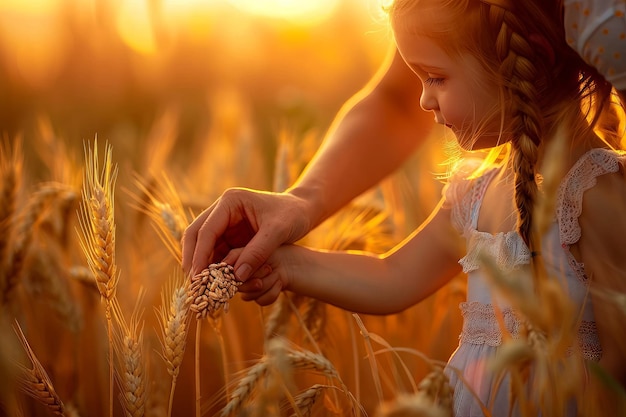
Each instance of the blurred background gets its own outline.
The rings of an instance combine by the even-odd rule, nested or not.
[[[170,155],[173,165],[195,163],[195,146],[203,146],[208,131],[218,127],[249,136],[261,149],[266,161],[271,161],[279,128],[287,126],[295,134],[326,129],[342,102],[361,87],[377,69],[390,45],[391,39],[380,0],[79,0],[1,0],[0,5],[0,131],[9,137],[22,136],[27,146],[37,135],[43,121],[57,138],[82,148],[82,142],[97,137],[109,141],[123,154],[153,145],[155,124],[161,119],[175,127],[176,152]]]
[[[112,146],[112,163],[119,168],[115,194],[116,262],[121,272],[116,294],[126,316],[137,307],[144,308],[146,355],[150,364],[152,411],[146,415],[161,416],[167,380],[159,344],[160,325],[155,312],[178,264],[163,239],[164,213],[177,214],[175,247],[186,224],[231,185],[279,191],[295,179],[312,155],[341,105],[367,82],[378,69],[393,43],[380,0],[0,0],[0,175],[18,180],[1,184],[8,223],[0,223],[7,231],[1,244],[24,257],[22,271],[7,310],[23,327],[25,335],[63,400],[84,415],[99,416],[107,414],[107,338],[102,305],[92,277],[80,278],[87,262],[78,241],[78,213],[86,162],[85,147],[102,150],[106,141]],[[440,197],[441,186],[434,174],[444,171],[439,129],[433,136],[397,173],[357,204],[321,226],[305,242],[313,247],[362,249],[384,252],[400,241],[426,217]],[[408,353],[403,358],[408,380],[418,380],[429,370],[422,355],[445,361],[455,347],[460,326],[458,303],[464,298],[464,282],[456,280],[423,303],[395,316],[362,318],[369,331]],[[235,298],[222,326],[227,349],[218,345],[215,331],[206,325],[202,331],[203,389],[210,415],[224,405],[224,385],[260,357],[264,349],[264,324],[271,310]],[[321,325],[325,330],[324,351],[367,411],[372,411],[379,403],[370,366],[353,317],[329,306]],[[175,415],[192,415],[194,404],[194,349],[189,347],[185,355],[174,402]],[[14,338],[1,338],[0,349],[0,417],[4,400],[11,402],[3,365],[17,361],[29,366]],[[22,400],[25,416],[47,415],[48,410],[33,401]],[[306,343],[299,322],[293,322],[293,344]],[[221,371],[223,362],[230,366],[233,376]],[[382,372],[396,373],[396,368],[387,364]],[[13,333],[6,322],[0,333]],[[390,382],[387,394],[398,389]],[[116,401],[116,415],[122,414]]]

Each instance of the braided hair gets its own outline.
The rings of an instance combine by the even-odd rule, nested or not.
[[[392,24],[410,25],[416,34],[431,38],[450,54],[470,53],[476,57],[501,91],[501,110],[511,149],[510,162],[514,171],[514,197],[517,210],[517,230],[532,252],[540,250],[538,237],[533,230],[533,212],[538,199],[537,168],[541,144],[556,134],[557,127],[568,121],[577,120],[579,124],[568,132],[572,137],[583,136],[581,125],[590,130],[600,117],[611,93],[611,86],[572,49],[567,44],[564,31],[561,1],[532,0],[396,0],[389,8]],[[410,19],[397,19],[412,12]],[[583,103],[587,103],[587,112],[581,110]]]

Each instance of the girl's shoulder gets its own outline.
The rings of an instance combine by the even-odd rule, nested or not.
[[[581,236],[581,222],[588,224],[593,224],[595,218],[616,219],[609,213],[625,213],[626,206],[626,152],[597,148],[585,153],[572,167],[562,180],[556,199],[556,218],[559,224],[561,243],[568,245],[578,242]]]
[[[473,210],[480,201],[490,180],[499,169],[499,165],[485,165],[485,160],[480,158],[465,158],[457,163],[443,188],[442,193],[444,199],[444,203],[443,207],[452,210],[452,220],[456,229],[462,232],[472,221]]]
[[[471,158],[465,158],[456,163],[447,180],[442,192],[448,205],[453,205],[464,199],[469,191],[482,183],[488,178],[492,176],[496,168],[493,166],[485,168],[483,159],[475,157]]]

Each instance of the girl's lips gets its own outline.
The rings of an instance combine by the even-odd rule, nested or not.
[[[454,127],[450,124],[443,124],[447,127],[450,128]]]

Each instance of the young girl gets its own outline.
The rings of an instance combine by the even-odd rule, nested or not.
[[[608,298],[599,299],[597,295],[626,290],[626,248],[621,241],[626,229],[621,217],[626,209],[625,155],[609,146],[606,139],[593,128],[610,108],[612,86],[566,44],[559,4],[542,0],[396,0],[389,10],[399,52],[422,83],[421,107],[433,113],[436,122],[447,126],[467,152],[503,147],[508,151],[506,158],[487,158],[482,164],[462,163],[451,178],[438,205],[423,225],[393,250],[383,255],[349,252],[329,252],[292,245],[281,246],[261,269],[240,287],[244,298],[265,305],[275,301],[282,289],[313,297],[351,311],[370,314],[389,314],[402,311],[437,291],[461,270],[468,275],[467,301],[460,306],[464,320],[459,346],[450,359],[447,374],[454,389],[454,416],[483,416],[482,402],[496,416],[509,415],[509,386],[490,371],[487,361],[497,356],[503,340],[509,334],[516,338],[523,330],[524,318],[490,286],[488,265],[496,265],[499,270],[531,285],[546,275],[560,283],[576,309],[578,340],[576,348],[585,360],[595,363],[615,381],[624,385],[626,378],[625,350],[613,324],[617,317]],[[546,223],[546,214],[535,210],[539,207],[553,207]],[[232,251],[225,260],[232,264],[240,252]],[[463,378],[451,370],[461,370]]]

